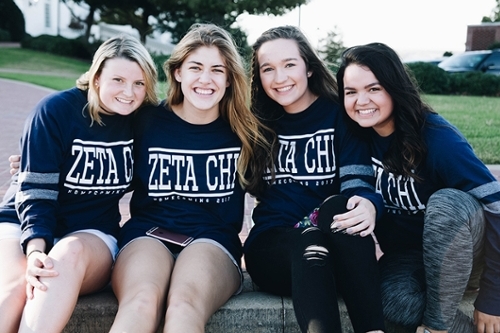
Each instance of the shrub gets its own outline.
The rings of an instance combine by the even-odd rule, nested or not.
[[[44,52],[87,60],[92,59],[93,52],[88,48],[91,48],[79,39],[67,39],[61,36],[40,35],[36,37],[30,37],[24,38],[21,44],[23,48],[26,48]]]
[[[5,42],[11,41],[11,36],[9,32],[9,31],[1,29],[0,30],[0,41]]]
[[[487,73],[477,72],[469,72],[463,73],[450,74],[450,89],[454,94],[482,96],[500,96],[500,76]]]
[[[447,72],[435,65],[430,63],[422,62],[415,62],[413,63],[408,63],[407,65],[413,74],[422,92],[429,94],[444,94],[449,92],[449,76]]]
[[[20,42],[24,38],[25,34],[25,20],[23,15],[21,11],[18,7],[13,0],[2,0],[0,3],[0,29],[5,30],[10,33],[10,37],[9,41]]]

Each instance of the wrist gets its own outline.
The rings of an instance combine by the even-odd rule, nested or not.
[[[34,253],[44,253],[43,251],[36,249],[32,250],[26,255],[26,258],[29,258],[30,255]]]

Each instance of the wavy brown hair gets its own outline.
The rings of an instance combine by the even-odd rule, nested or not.
[[[181,87],[181,83],[175,80],[175,71],[180,68],[187,57],[200,47],[216,47],[224,60],[227,71],[229,85],[219,105],[220,114],[230,125],[234,133],[238,136],[242,143],[241,153],[238,162],[238,173],[240,182],[249,193],[257,193],[261,180],[254,176],[262,170],[265,163],[256,155],[255,151],[269,152],[269,145],[265,136],[266,128],[250,110],[249,84],[243,60],[231,35],[225,29],[213,24],[194,24],[176,46],[170,57],[165,63],[163,67],[169,83],[166,103],[171,106],[181,104],[184,99]]]

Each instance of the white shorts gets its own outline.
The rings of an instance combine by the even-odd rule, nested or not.
[[[15,223],[3,222],[1,223],[0,224],[0,240],[4,239],[15,238],[20,239],[22,234],[20,225]]]
[[[118,251],[117,239],[111,235],[107,234],[95,229],[82,229],[84,230],[79,230],[66,235],[63,238],[73,234],[81,232],[86,233],[93,234],[99,238],[105,243],[109,250],[112,256],[113,261],[115,260],[117,255]],[[0,240],[5,239],[20,239],[22,233],[20,225],[14,223],[2,222],[0,225]],[[56,244],[61,238],[54,239],[54,244]]]
[[[112,256],[113,261],[115,261],[118,251],[117,239],[114,237],[101,231],[94,229],[84,229],[82,230],[78,230],[66,235],[62,238],[72,235],[76,233],[87,233],[92,234],[96,236],[102,240],[107,246]],[[54,240],[54,244],[58,242],[61,238],[58,238]]]

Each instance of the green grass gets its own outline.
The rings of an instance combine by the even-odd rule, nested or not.
[[[424,99],[440,114],[456,126],[465,136],[471,144],[479,158],[486,164],[500,164],[500,97],[453,96],[431,95],[425,95]],[[58,90],[66,89],[74,86],[77,78],[89,68],[90,63],[83,61],[30,50],[15,48],[1,48],[0,53],[0,77],[27,82]],[[165,98],[165,83],[159,83],[160,98]]]
[[[500,97],[459,96],[425,95],[424,98],[436,111],[453,124],[461,131],[470,143],[478,156],[485,164],[500,164]]]

